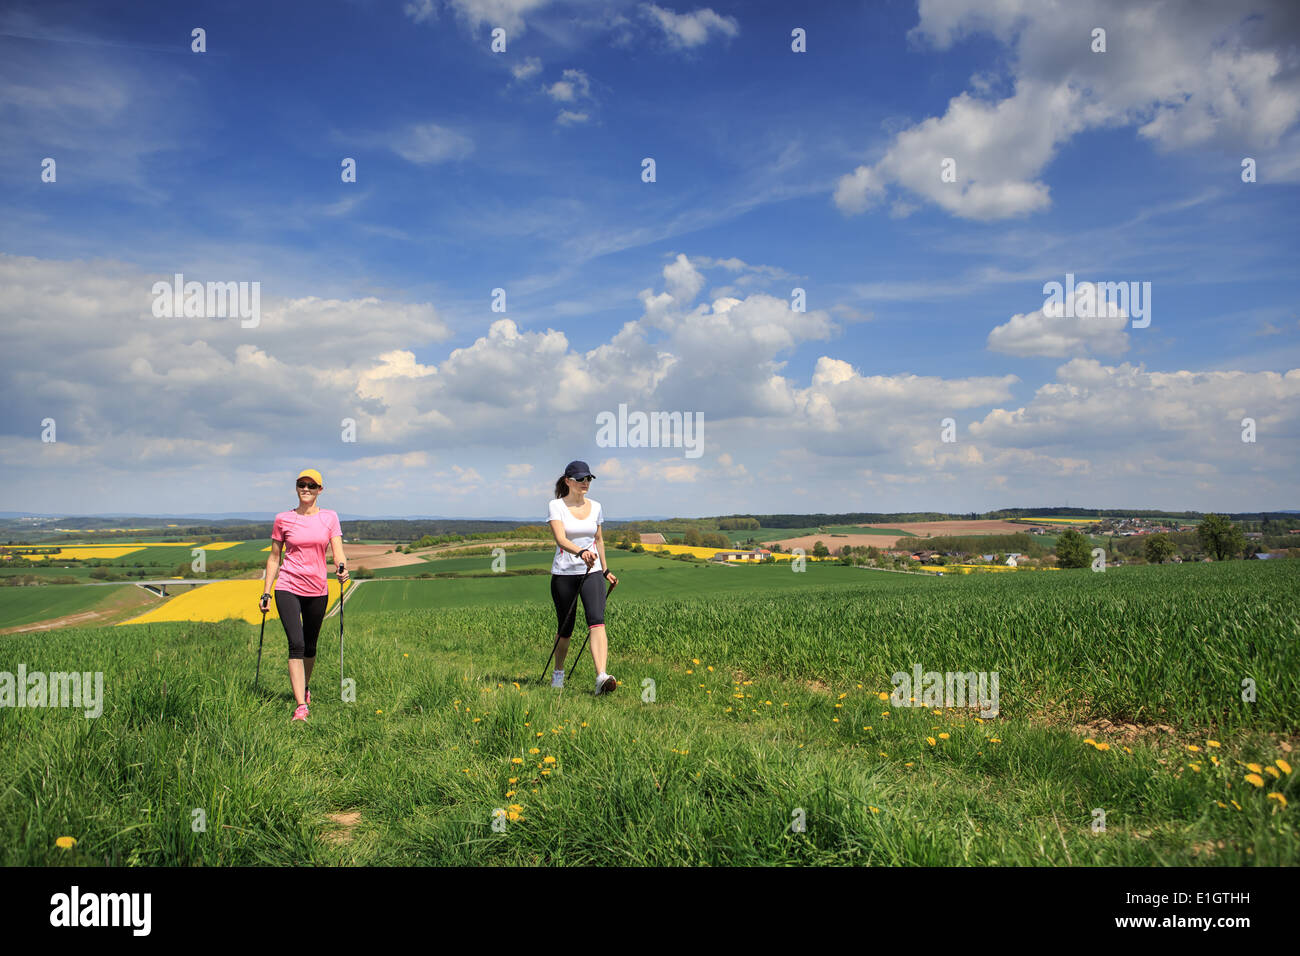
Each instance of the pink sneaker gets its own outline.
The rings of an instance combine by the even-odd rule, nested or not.
[[[308,715],[309,711],[306,704],[300,704],[296,709],[290,722],[300,720],[305,721]]]
[[[311,702],[310,690],[306,690],[305,695],[305,703],[309,705]]]

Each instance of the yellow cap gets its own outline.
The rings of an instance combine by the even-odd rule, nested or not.
[[[306,477],[311,477],[316,484],[323,486],[323,482],[320,472],[314,469],[305,469],[296,477],[299,479]]]

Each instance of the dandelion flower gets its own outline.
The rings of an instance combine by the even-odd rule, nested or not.
[[[995,743],[999,743],[1001,742],[1000,738],[990,738],[990,742]]]
[[[1262,787],[1264,784],[1263,778],[1257,773],[1251,773],[1246,775],[1244,779],[1248,782],[1257,787]]]
[[[693,669],[687,669],[686,672],[687,675],[693,674]]]
[[[1266,772],[1276,779],[1279,779],[1281,775],[1279,771],[1272,765],[1269,765],[1264,768],[1265,772]]]
[[[513,764],[522,764],[522,758],[514,757],[516,758],[511,758]]]
[[[848,695],[847,692],[840,694],[837,699],[841,700],[845,699]]]
[[[694,658],[692,658],[692,663],[698,666],[701,662],[700,659]]]
[[[1245,766],[1251,771],[1255,773],[1261,773],[1262,769],[1261,765],[1257,763],[1247,763]]]
[[[938,737],[945,740],[950,739],[950,735],[946,732],[941,732]]]
[[[1278,758],[1275,762],[1276,765],[1283,773],[1290,774],[1292,769],[1289,763],[1285,759]]]
[[[56,846],[63,849],[71,849],[77,842],[76,838],[69,836],[62,836],[56,839]]]
[[[874,814],[880,813],[880,809],[874,806],[868,806],[869,810]]]
[[[510,784],[514,784],[516,783],[518,778],[514,777],[512,777],[508,779],[508,783]]]
[[[1238,802],[1234,800],[1231,800],[1232,805],[1239,811],[1243,810]]]
[[[556,758],[553,756],[547,756],[543,758],[543,762],[549,764],[553,764],[556,762]]]
[[[936,739],[930,735],[926,737],[927,743],[931,746],[936,745]]]
[[[516,794],[516,790],[509,790],[505,792],[505,797],[509,798],[510,797]]]
[[[879,700],[883,701],[887,701],[889,699],[889,695],[884,692],[878,692],[877,696]]]
[[[552,772],[548,769],[543,769],[540,771],[541,775],[548,775]]]
[[[1217,748],[1221,747],[1220,742],[1215,740],[1208,740],[1207,738],[1206,744],[1208,747]]]
[[[1105,742],[1094,745],[1098,751],[1108,751],[1110,748],[1110,744]]]
[[[1199,752],[1201,748],[1199,746],[1192,744],[1187,745],[1187,749],[1192,752]]]
[[[377,715],[381,714],[384,712],[381,710],[377,709],[376,712]]]
[[[1268,799],[1276,799],[1284,809],[1287,805],[1287,801],[1284,795],[1278,792],[1270,792],[1267,796]]]
[[[540,753],[540,752],[539,748],[535,747],[529,749],[529,753],[532,754],[536,754]]]
[[[709,672],[713,672],[714,670],[713,666],[709,665],[711,666],[707,666],[707,671]]]
[[[1195,772],[1199,773],[1201,768],[1200,764],[1196,762],[1192,762],[1187,766]]]

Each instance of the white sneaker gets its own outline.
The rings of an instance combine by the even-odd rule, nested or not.
[[[564,683],[564,671],[558,669],[553,671],[551,686],[553,688],[562,688]]]
[[[595,693],[599,695],[613,692],[617,688],[618,683],[614,677],[606,673],[602,673],[596,680],[596,688]]]

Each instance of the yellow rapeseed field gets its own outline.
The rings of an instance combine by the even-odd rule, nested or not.
[[[235,618],[259,625],[262,617],[257,605],[263,583],[260,579],[219,581],[196,587],[171,599],[140,616],[122,623],[133,624],[173,621],[218,621]],[[338,584],[336,580],[329,580],[330,608],[338,597]],[[278,617],[273,600],[267,618]]]

